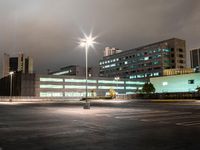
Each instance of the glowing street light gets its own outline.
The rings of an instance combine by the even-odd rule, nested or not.
[[[10,102],[12,102],[12,84],[13,80],[12,82],[13,79],[12,79],[14,72],[12,70],[10,73],[9,71],[10,79]]]
[[[85,69],[86,75],[85,73],[86,83],[86,89],[85,94],[86,92],[86,98],[85,96],[86,102],[84,108],[85,109],[90,109],[90,104],[88,100],[88,50],[91,45],[93,48],[93,44],[97,43],[95,41],[96,37],[92,37],[92,35],[88,36],[87,37],[86,34],[84,39],[81,39],[80,44],[81,47],[85,47],[85,53],[86,65],[85,63],[86,67],[86,71]]]

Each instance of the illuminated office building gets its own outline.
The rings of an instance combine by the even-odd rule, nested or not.
[[[165,69],[174,69],[185,68],[186,66],[186,46],[185,41],[180,39],[175,38],[171,38],[173,39],[170,39],[158,42],[144,46],[132,49],[111,55],[103,57],[99,62],[100,72],[100,76],[103,77],[109,77],[118,76],[122,78],[133,79],[148,79],[152,77],[162,76]]]

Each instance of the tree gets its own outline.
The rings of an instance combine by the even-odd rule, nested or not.
[[[142,92],[148,94],[155,93],[155,88],[152,83],[148,82],[144,84],[142,90]]]
[[[109,95],[113,98],[115,98],[116,97],[116,93],[114,89],[109,89]]]
[[[200,92],[200,88],[199,85],[196,89],[199,94]]]

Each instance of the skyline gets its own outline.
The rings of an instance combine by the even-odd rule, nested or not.
[[[103,51],[106,46],[116,47],[123,50],[127,50],[159,41],[175,37],[186,40],[187,50],[200,47],[200,45],[198,40],[200,36],[198,25],[200,21],[198,9],[200,8],[200,2],[196,0],[189,1],[179,0],[167,2],[163,0],[161,1],[156,0],[149,2],[147,0],[137,1],[128,0],[125,2],[121,0],[116,1],[110,0],[97,1],[91,0],[77,1],[64,0],[57,2],[53,0],[25,0],[18,1],[8,0],[0,0],[0,19],[2,20],[0,23],[0,29],[1,33],[0,37],[1,61],[4,53],[15,54],[22,50],[27,55],[33,57],[36,72],[47,72],[47,68],[53,70],[69,64],[84,64],[84,50],[78,47],[78,39],[83,37],[83,32],[88,34],[93,30],[93,34],[98,36],[97,40],[99,44],[95,45],[95,49],[90,49],[89,58],[89,65],[98,65],[98,61],[103,55]],[[2,75],[2,61],[0,64],[0,72]]]

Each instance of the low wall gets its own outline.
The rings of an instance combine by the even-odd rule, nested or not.
[[[33,97],[25,97],[15,96],[11,98],[7,96],[0,96],[0,102],[11,102],[9,101],[16,102],[35,102],[50,101],[73,101],[71,100],[75,101],[79,101],[81,99],[79,98],[62,98],[64,97],[60,98],[57,98],[53,97],[55,98],[50,98],[49,96],[49,98]]]
[[[194,93],[185,92],[181,93],[162,93],[146,94],[137,94],[136,93],[135,98],[144,99],[200,99],[200,93]]]

